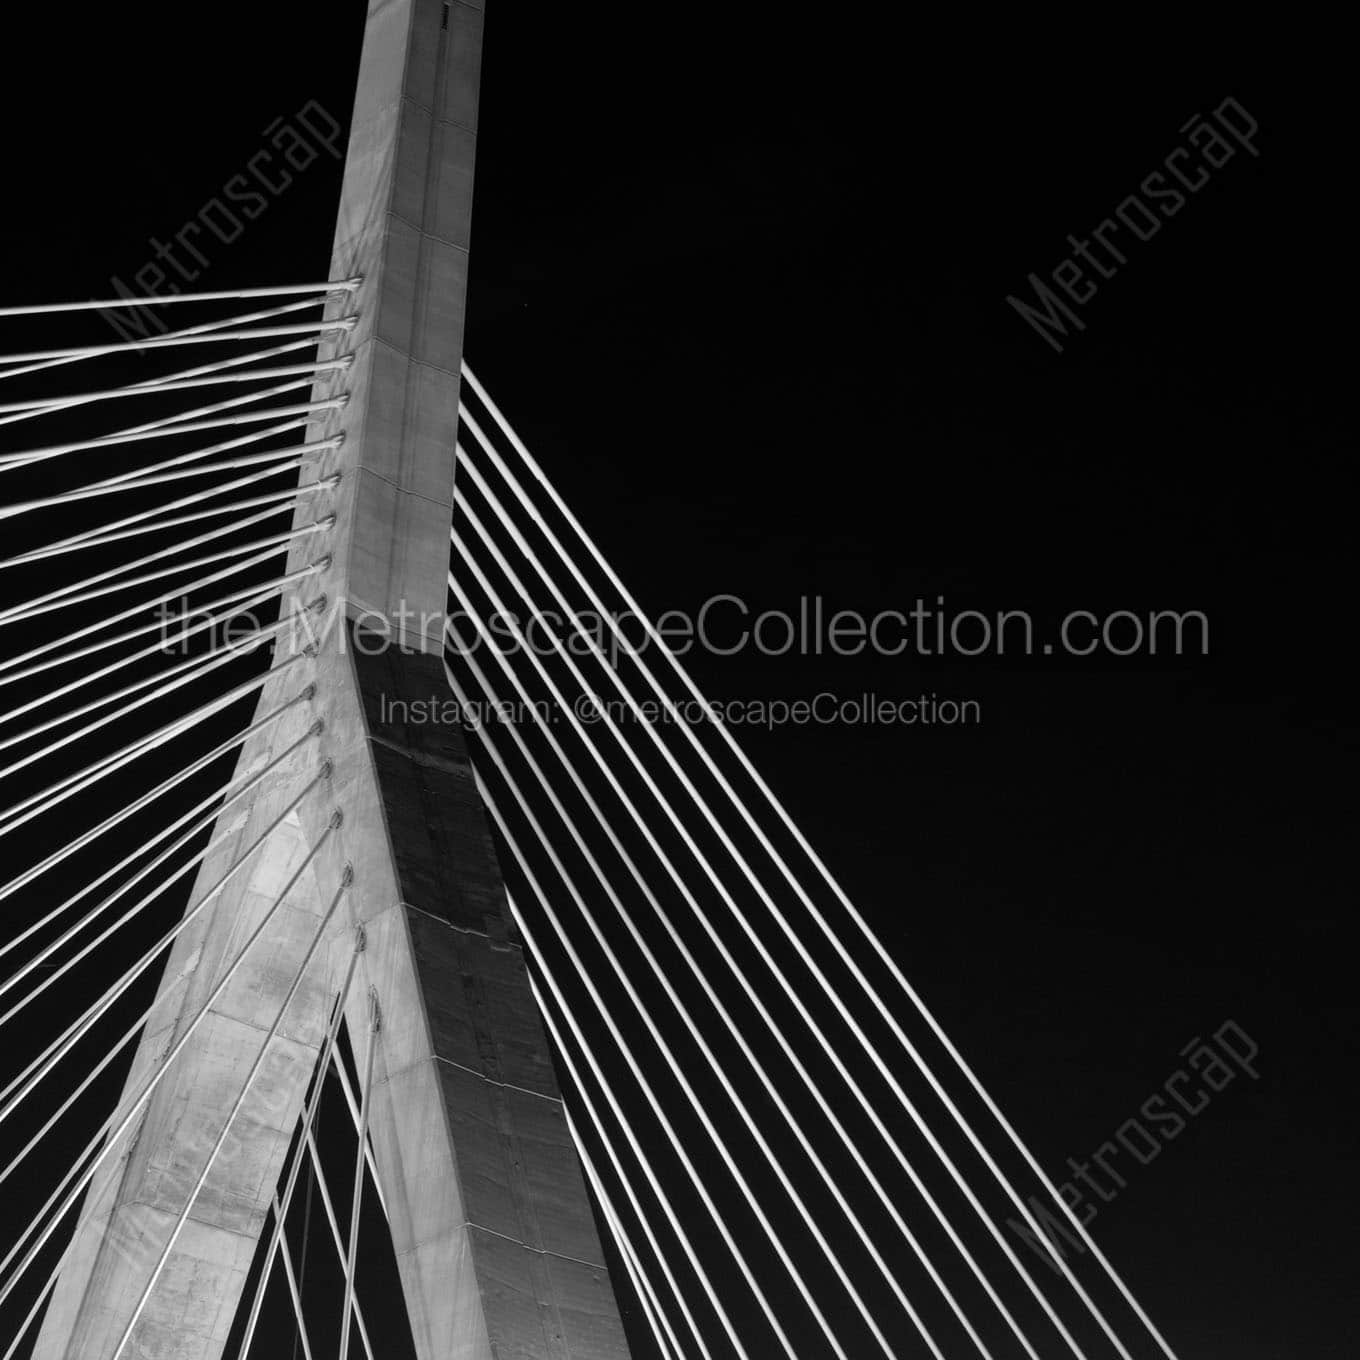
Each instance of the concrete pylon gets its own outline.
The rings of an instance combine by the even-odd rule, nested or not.
[[[345,1013],[361,1071],[375,1043],[370,1134],[417,1351],[422,1360],[620,1360],[628,1355],[618,1311],[518,940],[505,915],[504,889],[459,730],[393,721],[402,704],[448,698],[442,648],[483,9],[457,0],[371,0],[330,277],[365,279],[350,306],[361,318],[336,351],[355,355],[342,384],[352,399],[309,438],[345,431],[346,443],[303,471],[304,483],[341,479],[303,499],[298,522],[336,515],[334,527],[293,550],[289,570],[328,556],[327,566],[284,599],[286,611],[326,599],[326,628],[279,643],[274,663],[309,645],[265,684],[257,712],[288,711],[242,747],[237,776],[245,777],[298,744],[218,828],[190,900],[196,903],[264,832],[268,839],[176,943],[121,1101],[127,1110],[261,921],[268,925],[92,1184],[34,1353],[43,1360],[111,1360],[124,1340],[123,1357],[216,1360],[223,1352],[337,992],[362,931],[363,946]],[[241,1108],[168,1255],[164,1249],[242,1092]],[[319,945],[271,1043],[265,1044],[312,940]],[[377,997],[382,1026],[370,1032],[370,997]],[[282,887],[297,878],[283,906],[269,915]]]

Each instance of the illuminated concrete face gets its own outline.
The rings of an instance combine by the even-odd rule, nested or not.
[[[361,1071],[375,1041],[371,1134],[416,1346],[422,1360],[612,1360],[628,1352],[518,940],[506,922],[503,884],[460,734],[450,727],[386,722],[381,702],[447,697],[441,656],[482,30],[481,6],[432,0],[371,0],[330,277],[362,276],[347,408],[308,437],[344,429],[348,439],[303,478],[342,477],[333,491],[315,494],[298,518],[336,514],[334,529],[294,550],[289,570],[330,553],[328,569],[299,587],[298,606],[324,593],[334,613],[313,654],[265,686],[259,712],[268,714],[314,683],[315,694],[244,746],[237,771],[253,771],[324,722],[217,831],[223,843],[203,862],[191,901],[197,901],[328,760],[331,774],[271,836],[268,845],[177,941],[125,1089],[123,1109],[155,1070],[303,859],[320,843],[294,889],[90,1188],[72,1255],[55,1291],[35,1353],[44,1360],[106,1360],[114,1354],[190,1193],[348,866],[354,877],[134,1328],[124,1356],[212,1360],[222,1355],[359,922],[366,938],[345,1012]],[[407,647],[367,656],[350,645],[354,625],[404,632]],[[379,999],[383,1024],[375,1040],[368,1028],[370,989]],[[337,808],[343,823],[322,838]]]

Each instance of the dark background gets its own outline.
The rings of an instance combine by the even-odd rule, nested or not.
[[[1356,997],[1343,879],[1354,750],[1348,487],[1341,434],[1350,421],[1349,109],[1323,33],[1300,52],[1167,26],[1086,35],[998,31],[991,16],[902,28],[830,9],[513,10],[496,4],[487,21],[466,355],[646,607],[693,610],[718,591],[787,611],[805,594],[866,613],[945,597],[951,609],[1027,609],[1050,624],[1072,609],[1202,609],[1210,619],[1209,655],[1177,658],[691,658],[700,685],[715,698],[811,698],[820,691],[979,700],[977,727],[806,727],[740,734],[751,754],[1047,1167],[1092,1152],[1182,1063],[1181,1048],[1231,1017],[1260,1044],[1260,1082],[1235,1082],[1099,1216],[1092,1230],[1184,1357],[1340,1357],[1353,1351]],[[276,5],[44,12],[6,51],[6,302],[107,296],[264,144],[263,128],[313,99],[346,118],[363,13],[352,3],[290,23]],[[1240,153],[1081,310],[1087,326],[1055,354],[1004,302],[1032,271],[1046,275],[1177,144],[1182,123],[1231,94],[1260,121],[1259,160]],[[234,245],[213,246],[203,288],[323,277],[338,189],[338,166],[318,162]]]

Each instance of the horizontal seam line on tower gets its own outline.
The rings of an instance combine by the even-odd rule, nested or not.
[[[389,208],[388,215],[413,229],[424,239],[434,241],[454,249],[466,255],[470,255],[470,247],[427,230],[419,224],[393,208]]]
[[[493,1079],[486,1074],[454,1060],[435,1054],[436,1060],[459,1069],[479,1078],[488,1084],[502,1088],[521,1092],[559,1105],[563,1103],[562,1097],[544,1094],[516,1084]]]
[[[357,470],[384,482],[401,494],[423,500],[430,504],[443,508],[451,508],[452,502],[446,502],[402,486],[395,481],[372,468],[359,463]]]
[[[430,115],[433,123],[442,126],[452,126],[469,132],[475,137],[478,131],[476,127],[451,118],[444,117],[437,114],[433,106],[413,97],[409,94],[405,94],[402,101]],[[477,12],[482,12],[473,7],[467,6]]]
[[[369,740],[381,745],[401,755],[405,755],[418,764],[452,773],[462,773],[468,768],[466,763],[462,764],[453,759],[422,752],[371,732],[368,735]]]
[[[191,1211],[185,1219],[213,1230],[221,1231],[250,1242],[258,1242],[258,1234],[253,1234],[233,1228],[226,1224],[218,1223],[196,1215]],[[116,1206],[115,1211],[142,1207],[172,1219],[178,1211],[167,1209],[149,1200],[138,1198],[131,1198]],[[268,1208],[261,1213],[262,1221],[268,1218]],[[98,1219],[91,1219],[92,1223]]]
[[[382,615],[382,611],[369,602],[346,589],[340,596],[340,601],[347,609],[352,606],[359,612],[355,617],[362,618],[370,614]],[[447,648],[443,641],[447,628],[441,628],[437,631],[426,632],[414,628],[400,635],[404,638],[418,638],[441,643],[438,650],[441,654]],[[433,651],[426,655],[435,655]]]
[[[248,1242],[252,1242],[258,1245],[259,1239],[259,1234],[253,1234],[239,1231],[224,1224],[220,1224],[198,1217],[191,1212],[187,1217],[187,1221],[191,1221],[212,1229],[225,1232]],[[261,1226],[263,1232],[263,1222]]]
[[[413,351],[402,347],[378,333],[374,332],[360,343],[355,350],[356,355],[367,344],[381,345],[412,363],[461,382],[461,371],[455,371],[416,356]]]
[[[466,1220],[413,1245],[397,1255],[408,1255],[419,1250],[429,1243],[437,1241],[448,1234],[468,1229],[484,1232],[539,1255],[555,1257],[557,1259],[583,1265],[594,1270],[607,1271],[607,1265],[532,1246],[524,1241],[489,1228],[470,1220]]]
[[[238,1023],[258,1034],[269,1034],[269,1027],[258,1025],[243,1017],[221,1010],[215,1006],[210,1006],[206,1014],[233,1023]],[[308,1041],[296,1038],[280,1029],[274,1033],[270,1041],[283,1040],[305,1048],[313,1047]],[[320,1041],[318,1041],[315,1050],[319,1053]]]
[[[522,946],[519,942],[508,939],[495,939],[487,932],[457,925],[443,917],[413,904],[402,901],[398,905],[423,915],[443,926],[459,933],[484,939],[494,945],[521,950]]]
[[[465,1220],[461,1226],[481,1231],[517,1245],[526,1250],[545,1256],[551,1256],[561,1260],[569,1261],[586,1266],[592,1269],[604,1270],[608,1268],[602,1263],[593,1262],[565,1254],[534,1247],[523,1241],[476,1223],[471,1220]]]

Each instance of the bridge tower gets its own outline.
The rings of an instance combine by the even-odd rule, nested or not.
[[[297,541],[288,569],[330,559],[284,603],[304,608],[324,593],[326,623],[301,661],[266,684],[258,708],[269,713],[311,685],[310,696],[243,746],[238,771],[257,771],[321,722],[319,742],[303,742],[260,782],[247,809],[219,822],[191,901],[270,827],[267,845],[177,940],[124,1090],[123,1107],[160,1064],[251,931],[267,919],[267,935],[230,981],[91,1188],[34,1353],[41,1360],[109,1360],[132,1325],[125,1356],[213,1360],[223,1354],[340,985],[362,939],[345,1013],[360,1071],[373,1056],[369,1135],[420,1360],[610,1360],[627,1355],[619,1314],[517,937],[504,912],[504,888],[460,733],[453,727],[394,722],[399,702],[448,698],[442,653],[483,22],[482,0],[370,0],[330,278],[364,280],[336,309],[358,312],[355,328],[324,348],[354,357],[347,373],[318,384],[319,396],[348,391],[349,405],[317,422],[308,438],[347,437],[303,477],[340,480],[298,514],[335,514],[327,534]],[[190,1191],[237,1102],[240,1108],[162,1268],[157,1268]],[[322,941],[290,1003],[289,988],[323,922]],[[263,1040],[282,1009],[284,1020],[259,1066]],[[266,916],[282,889],[300,873],[281,910]]]

